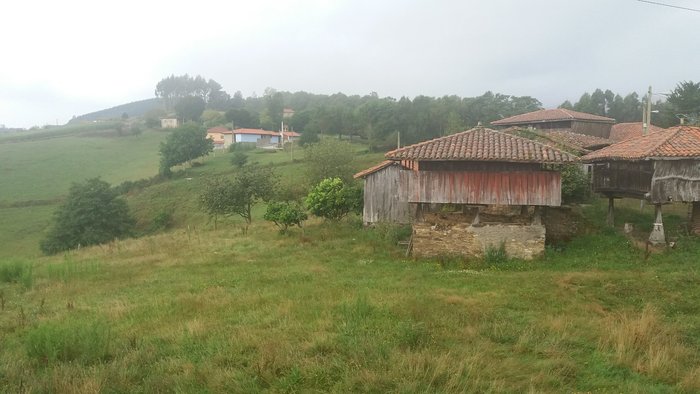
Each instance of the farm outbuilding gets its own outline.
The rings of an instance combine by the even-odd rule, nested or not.
[[[381,164],[357,174],[356,178],[365,178],[365,203],[363,219],[367,224],[380,222],[413,223],[414,229],[413,247],[416,254],[424,254],[422,248],[435,255],[440,252],[430,246],[431,239],[444,239],[430,219],[435,211],[457,208],[462,213],[461,222],[450,227],[450,232],[462,231],[465,249],[451,247],[450,253],[479,254],[488,246],[511,240],[527,238],[536,233],[536,247],[523,254],[530,257],[532,250],[544,247],[544,228],[541,223],[541,207],[561,205],[561,178],[559,172],[547,167],[553,164],[577,163],[575,156],[550,146],[524,138],[481,127],[388,152],[385,156],[388,160]],[[500,232],[483,229],[482,213],[493,212],[493,207],[516,207],[520,223],[503,223]],[[500,239],[505,234],[510,234],[507,239]],[[480,237],[481,242],[473,241]],[[517,245],[511,245],[514,251]]]
[[[491,126],[502,127],[530,127],[536,129],[545,131],[556,130],[562,130],[570,132],[604,138],[609,138],[611,128],[615,122],[615,119],[561,108],[555,109],[544,109],[523,114],[513,116],[491,122]]]
[[[634,138],[628,139],[584,156],[583,161],[593,164],[593,190],[609,198],[608,222],[612,225],[614,221],[614,198],[631,197],[650,201],[656,208],[656,218],[650,239],[651,243],[665,243],[661,210],[662,204],[673,202],[692,203],[691,224],[696,235],[700,233],[700,127],[680,126]]]

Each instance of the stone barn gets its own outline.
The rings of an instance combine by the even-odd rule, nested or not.
[[[584,156],[582,161],[593,164],[593,191],[609,197],[608,224],[614,225],[614,199],[623,197],[636,198],[649,201],[655,205],[656,211],[654,226],[649,240],[653,243],[665,243],[661,205],[672,202],[684,202],[692,204],[690,216],[692,229],[696,234],[700,234],[700,127],[679,126],[639,137],[628,139]]]
[[[467,131],[394,150],[386,154],[387,161],[360,173],[355,178],[365,178],[365,187],[363,220],[368,224],[380,222],[413,223],[412,247],[414,255],[423,256],[448,255],[481,256],[487,249],[505,246],[508,256],[532,258],[544,251],[545,230],[541,218],[541,208],[561,205],[561,176],[551,165],[575,163],[579,160],[575,156],[550,146],[517,136],[480,127]]]

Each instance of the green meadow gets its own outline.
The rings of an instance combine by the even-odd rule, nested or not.
[[[273,224],[263,221],[264,204],[255,208],[253,224],[244,236],[240,218],[225,219],[216,228],[198,208],[197,196],[208,177],[233,174],[229,153],[218,152],[201,160],[199,166],[178,169],[173,179],[130,191],[125,197],[136,219],[142,236],[46,257],[39,256],[36,245],[55,205],[0,207],[0,392],[502,392],[700,392],[700,240],[686,235],[684,205],[669,207],[664,223],[676,247],[648,252],[639,245],[651,227],[653,210],[634,201],[619,202],[615,229],[604,228],[606,202],[597,200],[580,207],[581,234],[570,242],[548,246],[543,258],[528,262],[493,256],[483,259],[411,259],[397,242],[407,231],[391,226],[364,228],[357,216],[337,223],[311,218],[304,227],[281,235]],[[97,139],[72,135],[53,139],[56,149],[83,157],[82,166],[66,164],[66,172],[50,172],[62,164],[61,156],[37,150],[32,139],[2,144],[3,203],[43,199],[60,199],[72,181],[98,175],[113,183],[150,177],[157,171],[157,147],[164,134],[147,131],[139,136]],[[273,165],[284,185],[304,185],[302,154],[250,152],[249,161]],[[379,162],[383,156],[356,144],[358,170]],[[4,156],[11,146],[40,163],[44,153],[48,163],[22,166]],[[173,224],[169,230],[151,233],[147,230],[160,212],[172,212]],[[624,235],[621,228],[624,222],[635,223],[635,233]],[[7,168],[15,170],[12,184],[4,181]],[[101,145],[103,153],[80,153]],[[47,184],[26,190],[33,182]]]

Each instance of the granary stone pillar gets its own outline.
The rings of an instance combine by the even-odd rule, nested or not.
[[[614,227],[614,198],[609,196],[608,200],[609,200],[607,217],[606,220],[607,225],[611,227]]]
[[[661,204],[655,204],[655,220],[652,231],[649,237],[649,242],[654,245],[661,244],[666,244],[665,235],[662,219],[662,213]]]

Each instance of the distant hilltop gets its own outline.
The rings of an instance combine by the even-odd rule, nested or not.
[[[165,107],[163,105],[162,99],[158,98],[151,98],[120,105],[110,108],[75,117],[68,123],[77,123],[81,122],[102,120],[117,119],[121,117],[125,113],[130,117],[138,117],[143,115],[152,110]]]

